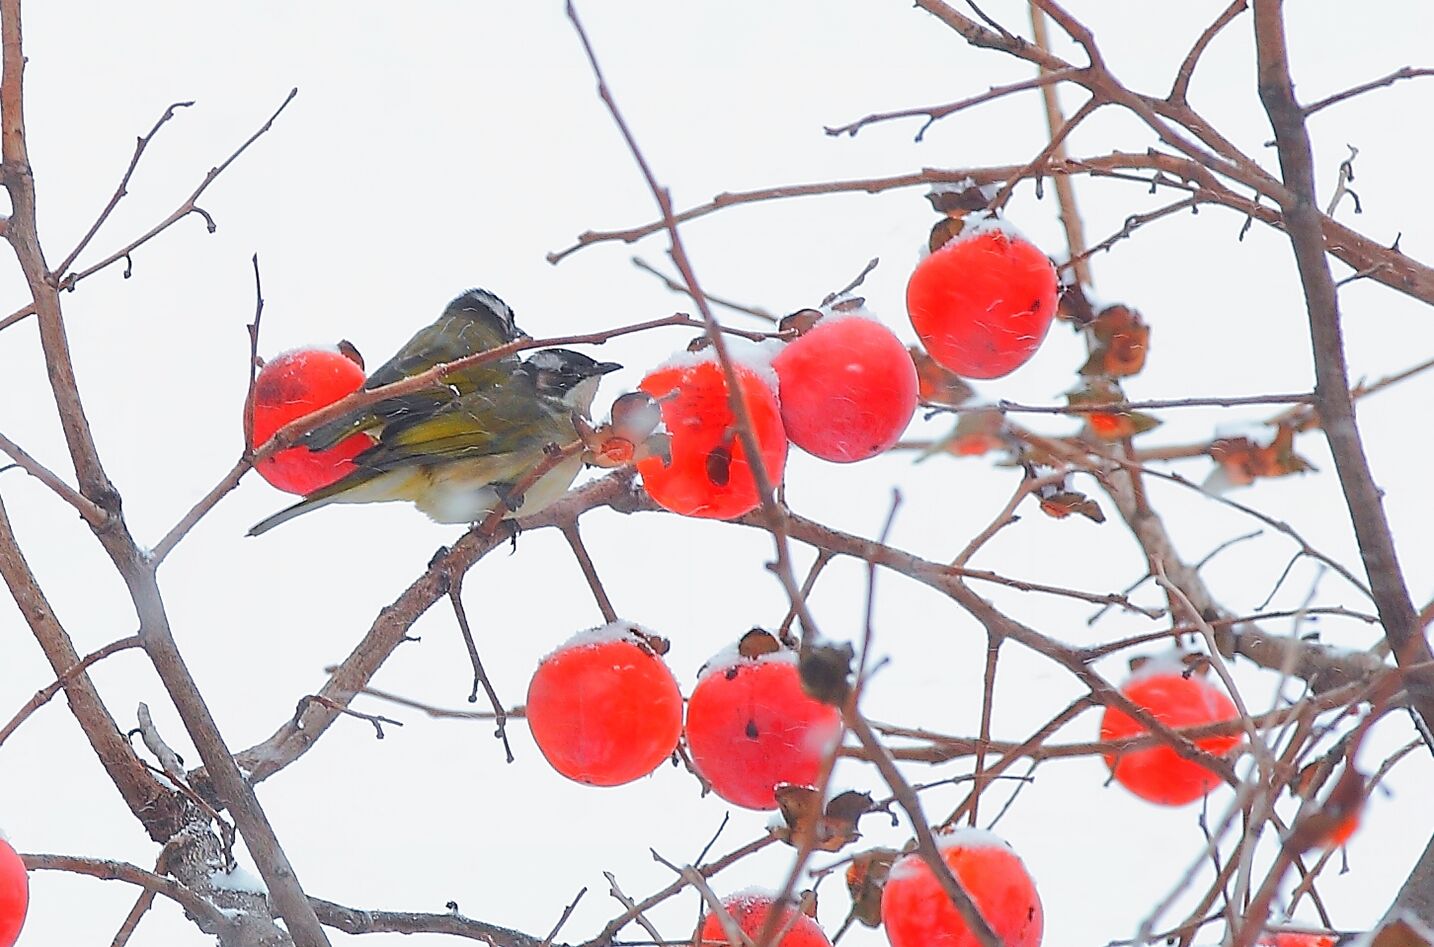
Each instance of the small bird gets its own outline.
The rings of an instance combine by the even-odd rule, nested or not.
[[[516,326],[513,310],[497,296],[484,289],[469,289],[449,303],[438,320],[416,333],[393,357],[367,377],[363,388],[371,390],[402,380],[441,364],[530,337]],[[467,367],[446,375],[431,388],[387,399],[316,428],[298,442],[316,451],[330,448],[355,432],[372,431],[397,418],[430,413],[458,397],[484,387],[499,384],[520,364],[516,354]]]
[[[582,468],[582,453],[563,458],[518,497],[510,495],[511,489],[546,458],[549,445],[568,445],[579,438],[573,416],[587,417],[602,376],[621,367],[618,363],[600,362],[572,350],[557,348],[536,351],[499,384],[483,387],[460,396],[430,412],[402,416],[385,424],[377,444],[355,457],[356,471],[253,526],[248,535],[258,535],[296,516],[332,503],[407,500],[440,524],[478,522],[502,504],[507,518],[535,513],[560,498]]]

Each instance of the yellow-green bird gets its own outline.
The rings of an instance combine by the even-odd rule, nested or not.
[[[493,293],[483,289],[469,289],[449,303],[438,320],[416,333],[395,355],[366,378],[364,388],[370,390],[416,375],[437,365],[504,345],[529,336],[516,326],[513,310]],[[362,431],[373,431],[397,419],[430,413],[464,394],[501,383],[519,364],[519,359],[514,355],[464,368],[443,376],[440,383],[417,392],[389,398],[310,431],[299,443],[315,451],[330,448],[352,434]]]
[[[599,362],[573,350],[555,348],[537,351],[497,385],[483,387],[458,397],[428,413],[413,414],[387,422],[376,444],[354,458],[358,470],[255,525],[248,533],[256,536],[298,515],[334,503],[362,503],[407,500],[439,523],[477,523],[502,504],[506,516],[529,515],[549,505],[564,493],[583,465],[581,452],[565,458],[524,491],[522,498],[509,495],[514,486],[546,459],[548,445],[568,445],[579,438],[573,415],[587,416],[602,376],[621,367],[613,362]]]

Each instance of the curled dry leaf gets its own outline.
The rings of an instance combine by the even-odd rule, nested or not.
[[[974,457],[1009,446],[1005,416],[997,409],[991,408],[962,414],[952,432],[935,442],[918,457],[919,461],[941,452],[960,457]]]
[[[1105,523],[1105,516],[1099,504],[1084,494],[1077,491],[1049,488],[1041,490],[1038,496],[1040,509],[1049,516],[1062,520],[1075,512],[1097,523]]]
[[[859,838],[858,823],[861,816],[871,810],[873,801],[869,793],[848,791],[835,795],[823,809],[819,792],[813,787],[781,783],[774,791],[785,826],[773,829],[773,835],[797,848],[808,841],[816,851],[836,852]]]
[[[882,894],[888,873],[894,861],[902,855],[900,851],[888,848],[876,848],[854,855],[845,873],[847,887],[852,899],[852,915],[865,926],[875,928],[881,925],[881,906]]]
[[[824,315],[819,309],[806,308],[792,313],[784,317],[779,321],[778,328],[780,332],[793,332],[795,336],[801,336],[813,328],[823,319]]]
[[[340,353],[354,363],[362,370],[366,367],[363,357],[357,347],[350,340],[343,339],[338,342],[337,347]]]
[[[962,233],[966,216],[974,211],[985,211],[995,193],[988,189],[969,183],[965,186],[935,186],[926,195],[934,210],[943,216],[932,228],[928,241],[929,251],[934,252]]]
[[[670,649],[670,641],[662,636],[648,632],[636,625],[631,625],[628,629],[628,635],[635,643],[658,656],[665,656]]]
[[[917,372],[919,400],[925,404],[955,407],[964,403],[974,395],[974,391],[969,384],[958,375],[939,364],[919,346],[908,347]]]
[[[1244,436],[1219,438],[1212,442],[1208,452],[1212,459],[1219,465],[1217,470],[1206,482],[1205,486],[1211,490],[1232,486],[1246,486],[1263,477],[1278,477],[1315,470],[1314,466],[1293,451],[1294,427],[1280,424],[1269,444],[1263,444]]]
[[[1289,844],[1301,851],[1316,847],[1334,848],[1345,844],[1358,828],[1367,795],[1367,781],[1364,775],[1352,766],[1346,765],[1330,791],[1322,802],[1301,816],[1291,832]],[[1309,800],[1315,797],[1329,772],[1327,761],[1320,760],[1303,767],[1290,789]]]
[[[1086,427],[1098,438],[1110,441],[1123,440],[1149,431],[1160,425],[1161,421],[1150,415],[1133,410],[1092,412],[1085,414]],[[1115,380],[1103,377],[1089,379],[1084,386],[1067,394],[1067,403],[1072,407],[1081,407],[1119,402],[1126,400],[1124,393]]]
[[[851,691],[851,664],[855,654],[850,644],[844,642],[840,644],[820,644],[809,648],[800,658],[798,667],[800,680],[805,691],[816,700],[838,707],[843,705]]]
[[[955,185],[949,186],[943,185],[934,187],[925,195],[935,211],[940,214],[950,217],[960,218],[973,211],[984,210],[994,195],[986,188],[976,185],[967,179],[966,186]]]
[[[1095,340],[1089,359],[1080,369],[1080,374],[1091,376],[1126,377],[1139,373],[1144,366],[1148,349],[1150,330],[1137,310],[1118,304],[1104,308],[1088,326]]]
[[[763,655],[775,653],[781,650],[782,646],[779,640],[773,633],[755,626],[738,641],[738,653],[744,658],[753,659]]]
[[[1076,328],[1084,328],[1094,321],[1096,316],[1093,307],[1082,286],[1074,277],[1072,269],[1066,268],[1061,271],[1063,281],[1057,303],[1057,318],[1073,323]]]

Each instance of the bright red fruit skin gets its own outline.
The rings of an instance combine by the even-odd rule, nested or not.
[[[683,515],[730,520],[758,507],[760,499],[744,446],[737,434],[721,367],[712,360],[690,365],[657,369],[641,381],[640,388],[660,401],[663,420],[670,435],[671,461],[667,466],[658,456],[644,459],[637,465],[647,492],[661,507]],[[775,486],[784,472],[788,444],[775,394],[756,372],[740,364],[736,368],[742,399],[750,416],[765,472]]]
[[[808,696],[802,688],[796,666],[784,655],[741,658],[704,674],[689,697],[685,733],[694,764],[720,797],[736,805],[754,809],[776,809],[775,788],[780,783],[811,785],[817,781],[824,754],[840,732],[839,711]]]
[[[542,661],[529,684],[526,712],[531,732],[543,755],[559,773],[578,782],[601,786],[619,785],[649,774],[675,750],[681,732],[682,700],[675,679],[660,657],[630,639],[578,643],[560,649]]]
[[[987,230],[968,237],[959,237],[928,255],[917,265],[907,285],[907,305],[910,319],[928,353],[941,365],[967,378],[994,379],[1010,373],[1030,359],[1046,335],[1056,311],[1057,282],[1054,267],[1041,251],[1029,242],[999,230]]]
[[[24,923],[28,906],[28,876],[22,860],[8,842],[0,837],[0,947],[11,947],[16,943]]]
[[[1163,805],[1180,806],[1200,799],[1220,783],[1219,777],[1199,764],[1182,758],[1170,746],[1160,745],[1118,754],[1108,754],[1105,759],[1117,782],[1142,799]],[[1236,719],[1238,712],[1232,701],[1211,683],[1199,676],[1185,677],[1176,670],[1134,677],[1121,687],[1121,692],[1135,704],[1148,710],[1173,729]],[[1147,733],[1146,729],[1120,710],[1107,707],[1102,718],[1100,740],[1107,741],[1127,738]],[[1241,741],[1237,734],[1206,737],[1195,741],[1198,747],[1217,756],[1225,754]]]
[[[753,893],[734,895],[722,900],[722,904],[743,932],[755,942],[761,933],[774,900],[770,894]],[[787,907],[782,914],[782,924],[788,926],[787,933],[774,943],[774,947],[830,947],[830,942],[819,925],[811,917]],[[716,914],[706,914],[698,938],[705,947],[725,947],[730,943]]]
[[[1266,947],[1334,947],[1336,940],[1334,936],[1311,933],[1287,932],[1289,931],[1267,935],[1258,942]]]
[[[915,367],[904,345],[886,327],[870,319],[852,316],[833,319],[829,316],[805,334],[785,346],[772,364],[780,379],[780,405],[783,424],[793,444],[821,459],[842,463],[858,461],[880,454],[895,444],[913,416],[917,402],[918,383]]]
[[[1018,856],[1004,844],[990,837],[970,845],[959,841],[942,845],[942,856],[1004,947],[1039,947],[1043,933],[1043,908],[1033,882]],[[908,854],[894,863],[884,887],[881,910],[883,923],[891,947],[979,947],[980,943],[950,901],[928,865],[916,854]]]
[[[337,351],[317,348],[289,351],[267,362],[255,380],[253,419],[253,446],[261,445],[286,424],[335,402],[359,389],[365,380],[363,368]],[[374,443],[366,434],[355,434],[326,451],[313,451],[301,446],[282,450],[256,464],[255,469],[271,485],[286,492],[305,495],[336,482],[354,469],[353,458]]]

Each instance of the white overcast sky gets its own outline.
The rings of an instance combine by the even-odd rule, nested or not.
[[[135,254],[130,280],[113,267],[63,298],[79,378],[101,451],[139,541],[154,543],[238,455],[255,251],[264,271],[263,351],[349,338],[376,364],[461,290],[479,284],[505,297],[534,336],[597,329],[685,308],[628,257],[663,263],[663,241],[592,247],[554,268],[543,259],[585,229],[631,226],[653,218],[654,204],[602,105],[560,3],[31,2],[26,6],[27,116],[47,258],[57,264],[106,202],[139,136],[172,101],[196,100],[163,130],[83,265],[152,226],[298,86],[297,101],[203,198],[218,233],[190,218]],[[581,788],[548,771],[520,722],[512,730],[519,762],[507,767],[487,725],[439,722],[361,698],[359,708],[405,719],[381,744],[364,722],[342,719],[307,758],[260,787],[260,796],[309,892],[356,907],[439,911],[452,899],[469,915],[543,935],[582,885],[591,889],[559,939],[585,940],[621,908],[605,894],[604,869],[637,898],[670,881],[647,847],[678,863],[695,858],[728,808],[675,768],[615,790]],[[1026,66],[975,49],[904,2],[623,2],[581,5],[611,85],[658,176],[683,207],[728,189],[1027,161],[1046,140],[1033,92],[938,123],[915,145],[916,119],[833,140],[821,131],[873,111],[951,101],[1030,74]],[[456,531],[400,506],[333,507],[252,540],[243,531],[289,501],[252,475],[196,529],[160,572],[177,638],[232,748],[264,739]],[[1306,391],[1312,382],[1302,303],[1285,238],[1257,224],[1241,244],[1236,214],[1209,208],[1151,226],[1094,263],[1097,295],[1139,306],[1155,329],[1148,369],[1127,387],[1138,398]],[[1194,807],[1160,811],[1137,803],[1088,759],[1045,766],[998,827],[1028,862],[1046,905],[1048,945],[1090,945],[1128,936],[1203,845]],[[918,189],[738,207],[683,228],[696,271],[709,290],[783,312],[814,303],[880,256],[865,289],[871,309],[908,340],[901,291],[932,217]],[[584,532],[619,612],[672,638],[671,665],[686,691],[702,661],[754,624],[775,625],[785,609],[763,533],[708,523],[595,513]],[[847,531],[875,535],[897,485],[906,496],[891,541],[928,557],[949,559],[1002,508],[1016,476],[983,460],[911,462],[902,455],[839,468],[793,453],[786,494],[795,510]],[[152,863],[156,853],[99,768],[62,701],[54,701],[0,748],[0,821],[19,848]],[[1352,144],[1364,214],[1339,211],[1346,223],[1424,260],[1434,259],[1434,205],[1426,176],[1433,82],[1381,90],[1313,118],[1322,195]],[[869,687],[869,715],[963,735],[977,731],[984,636],[971,618],[928,590],[888,574],[877,585],[876,652],[891,659]],[[479,564],[465,585],[483,655],[504,700],[519,703],[537,658],[601,618],[560,536],[540,532]],[[0,484],[26,553],[81,653],[134,631],[123,589],[84,525],[42,486],[13,471]],[[1429,66],[1434,7],[1423,1],[1289,4],[1297,92],[1308,101],[1406,65]],[[1430,834],[1429,757],[1417,753],[1396,769],[1349,849],[1350,874],[1328,873],[1321,886],[1338,926],[1357,928],[1376,919]],[[1417,604],[1434,589],[1425,427],[1434,384],[1427,375],[1363,405],[1360,417]],[[1144,573],[1139,552],[1120,523],[1055,522],[1028,509],[972,563],[1036,581],[1113,592]],[[1129,85],[1163,93],[1185,49],[1223,3],[1072,2]],[[1427,358],[1434,341],[1429,310],[1366,281],[1342,291],[1351,373],[1372,379]],[[107,944],[136,894],[123,884],[38,873],[24,946]],[[1250,154],[1275,162],[1256,94],[1248,14],[1210,48],[1191,101]],[[0,431],[69,476],[32,323],[0,333]],[[1327,450],[1315,434],[1298,442],[1320,473],[1246,489],[1239,499],[1297,525],[1314,545],[1360,568]],[[376,686],[446,706],[464,706],[469,674],[451,612],[436,606],[377,677]],[[995,733],[1020,739],[1081,691],[1050,663],[1010,646],[1002,656]],[[1230,609],[1248,610],[1264,599],[1295,547],[1271,531],[1216,558],[1205,575]],[[989,594],[1018,619],[1078,645],[1150,629],[1149,622],[1115,615],[1089,628],[1090,606],[998,589]],[[147,663],[134,651],[106,662],[94,675],[123,727],[142,700],[187,761],[196,758]],[[1175,489],[1152,491],[1189,560],[1259,524]],[[1070,386],[1082,343],[1058,325],[1035,360],[982,395],[1049,404]],[[0,720],[53,678],[19,614],[0,607]],[[859,634],[863,569],[835,563],[812,598],[823,631],[840,640]],[[1077,184],[1092,241],[1160,201],[1135,184]],[[608,379],[600,408],[691,334],[674,329],[608,344],[600,353],[629,367]],[[1151,139],[1133,120],[1111,113],[1074,135],[1073,153],[1145,149]],[[1184,443],[1271,410],[1173,412],[1147,443]],[[1062,250],[1053,201],[1023,186],[1009,209],[1016,223],[1054,255]],[[164,902],[138,928],[135,945],[202,945],[207,939]],[[781,883],[791,855],[775,848],[718,878],[716,891]],[[736,810],[715,852],[759,835],[768,816]],[[1412,732],[1392,717],[1367,746],[1366,769]],[[834,931],[849,903],[835,878],[822,887],[820,921]],[[910,833],[876,815],[863,822],[867,842],[900,846]],[[1273,603],[1298,606],[1316,575],[1301,562]],[[697,910],[690,894],[654,917],[680,937]],[[0,265],[0,309],[28,301],[16,267]],[[1027,30],[1023,3],[994,0],[983,7],[1014,29]],[[1363,608],[1357,594],[1326,574],[1317,600]],[[1367,648],[1370,630],[1330,622],[1326,639]],[[1253,703],[1269,705],[1268,677],[1240,669]],[[838,785],[876,787],[865,768],[843,763]],[[950,786],[925,796],[938,817],[961,798]],[[1088,714],[1058,739],[1093,739],[1098,717]],[[364,945],[440,943],[439,938],[368,935]],[[881,933],[854,930],[852,947],[884,943]],[[945,431],[940,420],[913,425],[913,435]],[[1071,422],[1046,418],[1039,429],[1069,433]],[[963,771],[913,769],[921,781]],[[1120,679],[1121,658],[1099,668]]]

